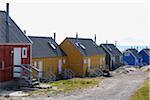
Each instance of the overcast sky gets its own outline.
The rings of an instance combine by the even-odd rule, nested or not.
[[[115,43],[115,41],[118,41],[118,45],[150,45],[148,30],[148,3],[144,0],[54,0],[56,1],[50,0],[16,0],[15,2],[12,0],[10,3],[10,15],[13,19],[19,26],[23,30],[27,30],[27,35],[44,36],[53,36],[53,33],[56,32],[56,39],[58,43],[62,42],[66,37],[75,37],[77,31],[80,38],[81,37],[90,38],[94,39],[94,34],[98,35],[97,36],[97,44],[103,43],[107,40],[111,43]],[[1,1],[0,6],[0,10],[5,10],[5,5],[6,1]]]

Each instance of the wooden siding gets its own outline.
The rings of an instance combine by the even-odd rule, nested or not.
[[[65,40],[64,41],[60,46],[67,55],[67,59],[68,63],[67,64],[67,68],[71,69],[72,70],[76,73],[76,76],[82,76],[83,70],[83,57],[80,52],[81,51],[77,51],[79,50],[67,39]]]
[[[84,63],[84,59],[87,59],[87,61],[89,57],[91,60],[91,67],[100,67],[100,65],[103,65],[103,69],[105,69],[106,62],[105,61],[105,56],[107,55],[103,55],[87,56],[82,56],[80,52],[74,45],[75,44],[73,44],[67,39],[65,40],[64,40],[62,44],[60,46],[64,51],[67,55],[68,64],[67,64],[68,66],[67,67],[73,70],[76,74],[76,76],[85,76],[87,75],[88,65],[88,60],[87,63]],[[104,59],[102,61],[102,64],[100,64],[100,59]]]
[[[33,66],[36,61],[37,65],[36,67],[38,67],[38,62],[41,61],[42,61],[42,71],[50,71],[54,73],[56,75],[58,75],[58,65],[59,67],[58,63],[59,65],[59,60],[62,60],[62,69],[66,67],[66,63],[67,63],[66,57],[51,57],[47,58],[33,58],[32,61]],[[63,60],[65,60],[65,63],[63,63]]]
[[[21,58],[21,63],[24,64],[30,64],[30,45],[0,45],[0,82],[4,81],[8,81],[13,79],[13,64],[14,66],[13,61],[13,49],[16,48],[21,48],[26,47],[27,49],[27,58]],[[2,68],[2,61],[4,61],[4,68]]]
[[[98,55],[94,56],[87,56],[83,58],[86,59],[87,63],[84,63],[84,74],[86,75],[88,71],[88,57],[91,61],[91,65],[90,68],[94,68],[95,67],[100,68],[101,64],[102,65],[102,69],[106,69],[106,60],[105,62],[106,55]]]

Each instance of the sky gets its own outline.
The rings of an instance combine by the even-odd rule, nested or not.
[[[150,37],[148,29],[149,23],[148,25],[149,19],[148,21],[149,13],[148,6],[150,3],[146,0],[9,0],[2,0],[0,3],[0,10],[5,10],[5,3],[8,2],[10,3],[10,15],[22,30],[26,30],[27,35],[38,36],[52,36],[53,38],[53,33],[56,32],[56,42],[60,43],[67,37],[75,37],[77,32],[79,37],[80,38],[90,38],[94,39],[94,33],[97,37],[97,44],[104,43],[108,40],[108,43],[115,43],[116,40],[118,45],[150,45]]]

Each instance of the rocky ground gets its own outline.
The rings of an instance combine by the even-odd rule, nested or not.
[[[100,85],[91,89],[82,90],[73,92],[72,93],[64,94],[60,94],[56,96],[45,95],[25,97],[5,97],[1,96],[0,99],[8,99],[15,100],[19,99],[28,100],[35,100],[33,99],[40,100],[42,99],[47,100],[128,100],[131,95],[141,86],[146,78],[149,78],[149,69],[142,69],[128,68],[128,66],[125,66],[125,67],[117,69],[116,71],[112,72],[113,77],[108,78],[104,79],[102,83],[98,84]]]

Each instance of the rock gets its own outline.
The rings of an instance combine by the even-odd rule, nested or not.
[[[144,66],[140,68],[143,72],[145,72],[150,71],[150,65],[146,66]]]
[[[26,93],[22,92],[24,91],[16,91],[11,93],[10,92],[9,96],[18,97],[28,96],[30,94]]]
[[[137,68],[133,67],[135,66],[126,65],[124,66],[122,66],[117,69],[112,73],[115,74],[127,74],[132,72],[137,71]]]

